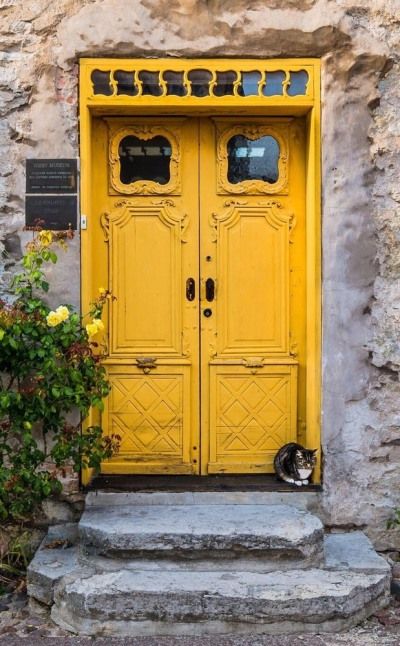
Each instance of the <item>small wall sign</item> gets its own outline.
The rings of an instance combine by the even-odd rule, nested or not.
[[[42,228],[56,230],[77,229],[78,194],[78,168],[77,159],[26,159],[26,196],[25,205],[26,225],[29,229],[38,226]]]
[[[77,227],[77,195],[27,195],[25,208],[26,218],[26,226],[30,228],[37,226],[39,222],[42,229],[63,230],[71,229],[75,230]]]
[[[41,194],[57,193],[66,194],[77,194],[77,159],[26,159],[26,194],[38,193]]]

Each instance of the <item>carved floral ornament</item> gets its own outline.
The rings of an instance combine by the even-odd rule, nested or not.
[[[251,125],[243,124],[228,128],[220,131],[217,146],[217,189],[219,194],[227,193],[232,194],[287,194],[288,190],[288,129],[286,126],[281,129],[267,125]],[[277,177],[276,181],[272,183],[259,179],[246,179],[233,184],[229,179],[229,144],[236,136],[240,136],[250,141],[255,141],[265,137],[270,138],[275,141],[280,154],[277,159]]]
[[[110,182],[112,191],[129,195],[139,194],[144,195],[154,195],[179,194],[181,190],[180,162],[179,130],[174,133],[163,126],[139,124],[120,128],[114,133],[111,129],[109,148]],[[136,139],[140,142],[149,142],[163,140],[168,144],[169,154],[168,181],[163,183],[149,179],[136,179],[132,181],[122,181],[121,166],[122,162],[121,155],[121,144],[129,138]]]

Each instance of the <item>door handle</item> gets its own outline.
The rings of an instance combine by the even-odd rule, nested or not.
[[[193,301],[195,298],[195,282],[194,278],[191,277],[187,279],[186,284],[186,297],[188,301]]]
[[[209,277],[206,281],[205,285],[206,289],[206,300],[211,303],[214,299],[215,295],[215,283],[213,279]]]

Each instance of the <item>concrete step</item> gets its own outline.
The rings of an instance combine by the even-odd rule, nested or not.
[[[311,564],[317,564],[322,556],[323,538],[323,527],[320,520],[308,512],[287,505],[217,504],[212,505],[190,504],[138,504],[114,506],[87,506],[79,524],[80,544],[87,553],[123,558],[142,557],[146,558],[167,557],[192,559],[254,557],[292,563],[292,568],[297,560],[304,560]]]
[[[389,572],[372,573],[356,572],[348,569],[326,570],[313,568],[308,570],[293,570],[285,572],[258,573],[233,570],[224,572],[180,570],[133,570],[108,572],[98,574],[86,569],[64,577],[56,587],[52,617],[55,622],[67,630],[81,634],[106,636],[117,635],[153,636],[157,635],[262,634],[298,633],[343,630],[355,624],[388,602]]]
[[[388,603],[390,584],[390,567],[383,558],[377,555],[367,537],[361,532],[326,535],[324,539],[324,559],[320,567],[298,568],[271,571],[271,560],[263,557],[254,559],[241,555],[235,560],[228,558],[181,559],[168,552],[161,557],[125,559],[86,554],[83,560],[76,526],[52,528],[28,568],[28,593],[32,599],[48,605],[52,605],[52,618],[56,623],[70,631],[88,635],[148,635],[275,634],[346,630]]]

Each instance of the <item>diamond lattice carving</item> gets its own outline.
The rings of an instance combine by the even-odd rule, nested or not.
[[[117,433],[121,436],[121,443],[120,454],[127,453],[133,453],[141,457],[169,455],[182,456],[182,377],[178,376],[172,378],[147,376],[119,377],[113,379],[109,410],[112,432]]]
[[[276,450],[285,443],[290,423],[290,375],[274,376],[258,376],[235,377],[219,376],[217,380],[217,385],[219,408],[217,412],[217,459],[245,453],[253,454],[269,450]]]

